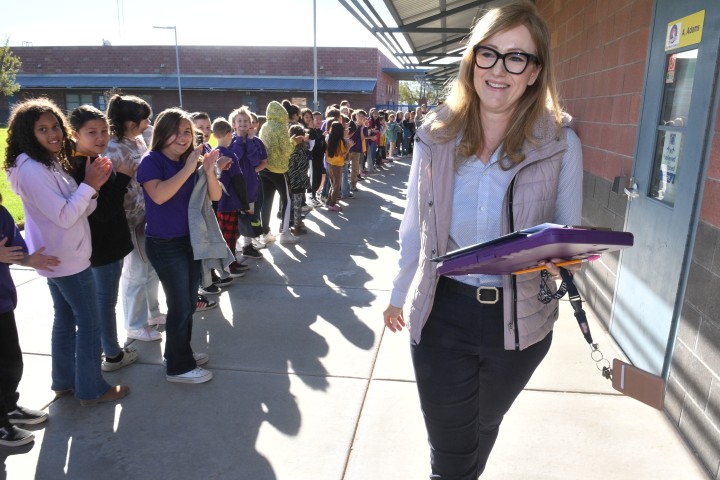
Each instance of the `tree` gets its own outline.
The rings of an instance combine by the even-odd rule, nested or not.
[[[8,97],[20,89],[20,85],[16,81],[16,75],[22,65],[21,60],[9,49],[9,37],[6,37],[4,44],[0,49],[0,94]]]
[[[420,83],[413,81],[400,81],[399,88],[399,102],[406,104],[414,105],[418,104],[421,98],[420,93]]]
[[[431,84],[427,82],[409,81],[400,81],[399,92],[399,102],[411,105],[419,105],[423,100],[430,104],[436,104],[446,98],[445,89],[437,89]]]

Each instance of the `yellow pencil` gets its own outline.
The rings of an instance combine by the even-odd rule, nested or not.
[[[586,258],[563,261],[554,264],[558,267],[562,267],[596,260],[596,259],[600,258],[600,255],[593,255]],[[511,273],[515,275],[530,273],[544,270],[547,268],[546,265],[540,265],[517,271]]]

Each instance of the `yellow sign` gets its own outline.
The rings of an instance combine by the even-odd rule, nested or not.
[[[671,22],[668,25],[666,35],[665,51],[684,47],[700,43],[702,39],[702,32],[704,24],[705,10],[703,10],[693,14]]]

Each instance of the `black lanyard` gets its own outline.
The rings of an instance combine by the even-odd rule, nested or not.
[[[550,275],[545,269],[541,273],[541,284],[540,291],[537,296],[539,301],[546,304],[555,299],[559,299],[563,297],[565,293],[569,293],[569,300],[574,310],[574,314],[583,335],[588,344],[593,345],[593,341],[587,320],[586,314],[582,307],[582,301],[577,288],[573,280],[572,274],[566,268],[560,268],[561,277],[563,281],[557,291],[553,294],[550,289],[547,282]]]
[[[560,273],[563,281],[557,291],[553,294],[547,282],[551,275],[545,270],[541,271],[541,283],[540,290],[537,296],[538,300],[545,304],[563,297],[565,293],[569,293],[569,300],[574,310],[574,314],[584,338],[591,347],[591,357],[604,377],[608,379],[612,379],[612,371],[608,360],[604,358],[599,349],[598,344],[594,343],[592,337],[587,320],[586,314],[582,307],[582,301],[572,275],[567,269],[560,267]]]

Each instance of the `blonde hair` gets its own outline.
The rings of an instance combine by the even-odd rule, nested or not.
[[[474,86],[474,74],[475,70],[474,47],[496,34],[521,25],[527,28],[536,47],[541,69],[535,82],[528,87],[518,102],[501,143],[500,156],[507,155],[509,162],[503,168],[510,169],[524,160],[522,149],[525,142],[534,143],[533,130],[536,123],[549,112],[554,118],[556,128],[560,129],[562,112],[560,106],[550,56],[550,39],[547,26],[534,5],[526,1],[489,10],[475,25],[460,64],[458,76],[443,107],[438,109],[438,119],[431,124],[430,131],[439,142],[450,141],[461,135],[456,162],[456,166],[485,146],[480,102]]]
[[[234,110],[229,114],[228,119],[234,130],[235,127],[235,120],[237,116],[242,115],[247,116],[248,120],[252,121],[252,114],[250,110],[247,106],[242,106]]]

